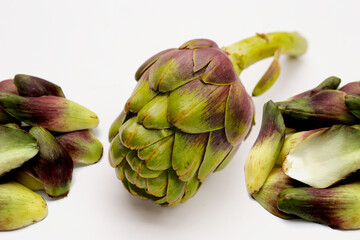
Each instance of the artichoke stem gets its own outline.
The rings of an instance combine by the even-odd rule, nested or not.
[[[299,56],[305,53],[307,48],[307,43],[306,39],[299,34],[295,32],[291,33],[283,32],[274,32],[276,33],[262,34],[257,34],[253,37],[248,38],[223,48],[223,50],[229,53],[229,57],[233,64],[237,73],[240,74],[243,69],[245,69],[254,63],[263,59],[270,57],[274,55],[277,49],[281,48],[281,54],[286,54],[290,56],[295,57]]]

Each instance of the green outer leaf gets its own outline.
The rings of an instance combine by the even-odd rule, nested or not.
[[[124,181],[125,181],[125,177],[124,168],[127,164],[127,161],[123,161],[121,162],[117,165],[115,169],[116,175],[117,176],[119,180]]]
[[[26,132],[22,130],[4,126],[0,124],[0,176],[13,169],[21,166],[25,162],[33,158],[39,151],[39,147],[36,139],[32,136]]]
[[[280,210],[289,214],[294,214],[306,220],[320,223],[328,225],[333,228],[340,229],[360,229],[360,221],[359,217],[360,213],[360,182],[355,182],[353,183],[338,185],[337,187],[325,189],[311,188],[291,188],[283,190],[278,197],[278,207]]]
[[[167,188],[168,180],[168,175],[167,171],[162,171],[162,172],[159,176],[155,178],[151,178],[147,179],[147,191],[151,194],[157,197],[161,197],[165,196]]]
[[[214,171],[214,172],[219,171],[220,171],[226,167],[230,162],[233,158],[237,152],[240,146],[240,143],[232,147],[231,151],[228,154],[218,166]]]
[[[141,177],[133,170],[129,164],[127,164],[124,166],[124,170],[123,170],[125,174],[124,174],[126,178],[130,183],[135,185],[140,188],[146,188],[146,179]]]
[[[231,145],[235,145],[244,139],[247,134],[251,128],[253,122],[254,114],[254,108],[253,103],[250,97],[243,86],[240,81],[236,81],[231,85],[226,104],[225,121],[225,130],[228,141]]]
[[[138,69],[135,74],[135,79],[138,80],[139,80],[146,70],[150,68],[161,56],[170,51],[174,50],[173,47],[172,49],[168,49],[160,52],[151,57],[144,62]]]
[[[69,154],[74,162],[77,162],[85,164],[93,164],[97,162],[101,159],[103,152],[103,147],[101,143],[94,135],[90,130],[80,130],[75,132],[66,133],[56,137],[58,141],[65,149]]]
[[[14,182],[0,183],[0,231],[18,229],[30,225],[43,219],[47,216],[47,212],[48,212],[46,203],[41,196],[18,183]]]
[[[232,147],[227,141],[224,129],[222,129],[211,132],[210,131],[209,140],[207,144],[205,153],[204,158],[199,169],[198,176],[199,180],[202,182],[209,174],[215,170],[228,154],[231,151]]]
[[[138,155],[140,159],[145,160],[146,166],[148,168],[152,170],[165,170],[171,167],[171,159],[174,137],[174,135],[171,135],[167,137],[162,139],[147,147],[138,150]]]
[[[169,204],[170,206],[174,206],[179,203],[183,196],[185,191],[186,183],[178,179],[178,177],[175,172],[171,169],[169,169],[168,172],[168,184],[167,189],[166,200]]]
[[[176,131],[175,136],[173,149],[172,156],[172,165],[179,179],[183,181],[188,181],[196,174],[201,163],[203,159],[208,139],[208,134],[187,134],[180,131]]]
[[[222,86],[206,84],[197,79],[171,92],[169,97],[168,116],[169,122],[184,132],[191,133],[199,133],[211,131],[223,128],[224,126],[225,109],[227,96],[229,91],[229,86]]]
[[[121,143],[119,135],[116,135],[116,137],[114,137],[110,144],[109,153],[109,160],[110,164],[112,167],[116,167],[118,165],[122,162],[126,155],[126,154],[131,150],[127,148]]]
[[[0,104],[0,124],[17,123],[19,123],[19,120],[15,119],[15,118],[5,111],[6,110],[2,108]]]
[[[173,129],[161,129],[163,130],[148,129],[137,123],[136,117],[131,118],[122,125],[119,130],[120,138],[123,145],[133,150],[135,149],[137,150],[149,146],[154,143],[164,138],[173,134]]]
[[[245,164],[245,179],[248,192],[252,195],[260,190],[276,162],[285,138],[285,125],[281,114],[275,103],[268,101],[263,108],[263,116],[262,125],[258,136],[254,144],[247,157]]]
[[[131,151],[126,155],[126,159],[129,164],[133,170],[143,178],[154,178],[158,177],[161,173],[161,171],[155,171],[147,169],[145,165],[145,162],[138,158],[137,153],[136,151]]]
[[[170,128],[172,125],[168,122],[167,118],[168,100],[168,94],[159,94],[144,106],[139,112],[137,116],[137,120],[140,124],[144,125],[144,127],[152,129],[159,129]]]
[[[151,90],[149,84],[149,78],[148,80],[149,75],[149,71],[147,71],[141,78],[138,83],[133,92],[131,96],[128,100],[125,106],[125,111],[127,112],[131,112],[136,113],[147,103],[154,97],[158,94],[155,91]]]
[[[326,188],[343,179],[356,170],[360,169],[360,146],[359,142],[360,136],[360,129],[344,125],[336,125],[330,128],[304,140],[289,152],[283,164],[283,171],[290,177],[316,188]]]
[[[166,53],[162,56],[158,60],[151,68],[149,74],[149,83],[151,88],[155,91],[164,92],[168,92],[173,90],[196,78],[194,76],[192,71],[193,67],[193,50],[185,49],[179,50],[174,50],[170,52]]]
[[[181,201],[182,202],[184,202],[193,197],[196,193],[200,187],[201,186],[201,182],[198,180],[196,176],[193,177],[193,178],[189,180],[186,184],[185,190],[185,194]]]
[[[108,137],[109,142],[111,142],[116,135],[118,134],[119,130],[119,129],[125,120],[126,118],[126,112],[123,110],[115,120],[110,127]]]

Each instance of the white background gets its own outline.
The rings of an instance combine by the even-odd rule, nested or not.
[[[0,233],[0,239],[190,239],[315,239],[359,239],[360,231],[338,231],[322,225],[300,221],[285,221],[270,214],[248,196],[244,182],[243,167],[246,156],[257,135],[261,123],[262,105],[270,99],[278,101],[315,86],[328,76],[333,75],[340,77],[344,83],[360,80],[360,13],[360,1],[290,1],[286,0],[258,1],[214,1],[210,0],[194,1],[138,1],[112,0],[92,1],[0,0],[0,79],[10,78],[19,72],[41,77],[61,85],[67,97],[91,109],[97,113],[101,121],[95,132],[104,144],[105,154],[99,164],[75,169],[71,190],[67,198],[53,201],[46,198],[49,210],[47,218],[40,222],[20,230]],[[298,31],[309,40],[309,52],[297,59],[281,58],[282,71],[275,85],[262,96],[254,99],[256,110],[256,126],[231,163],[222,171],[211,175],[192,199],[174,208],[164,208],[132,196],[125,190],[108,163],[107,151],[108,147],[107,134],[109,126],[121,110],[136,84],[133,76],[139,65],[149,57],[163,49],[180,46],[185,41],[195,38],[209,38],[224,46],[255,34],[273,31]],[[257,64],[242,73],[241,78],[249,93],[272,60],[268,59]]]

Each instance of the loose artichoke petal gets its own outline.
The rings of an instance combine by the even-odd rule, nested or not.
[[[171,161],[172,149],[174,140],[174,136],[172,134],[171,136],[164,138],[157,142],[149,146],[142,149],[138,150],[138,155],[140,159],[145,160],[146,164],[146,167],[152,170],[163,170],[167,169],[172,166],[171,165]]]
[[[168,184],[167,189],[166,200],[169,204],[171,206],[175,206],[180,201],[183,196],[185,192],[186,182],[181,181],[173,170],[170,168],[168,171]]]
[[[157,197],[161,197],[165,196],[167,189],[168,180],[168,176],[167,171],[162,171],[162,172],[159,176],[155,178],[151,178],[147,179],[147,191],[151,194]]]
[[[195,195],[197,191],[200,187],[201,186],[201,182],[195,176],[186,183],[185,192],[184,196],[181,201],[181,202],[185,202],[186,201]]]
[[[15,119],[15,118],[5,111],[6,110],[2,108],[0,104],[0,124],[16,123],[20,123],[19,120]]]
[[[212,57],[210,62],[206,66],[205,70],[201,77],[202,81],[206,83],[220,85],[225,85],[230,84],[238,80],[238,76],[229,58],[224,53],[222,50],[215,48],[206,48],[204,49],[198,49],[196,54],[194,60],[202,65],[201,63],[203,59],[206,61],[209,59],[205,56],[208,55]]]
[[[296,95],[286,100],[288,101],[297,99],[316,94],[318,91],[322,90],[331,89],[336,90],[340,84],[341,80],[340,78],[333,76],[326,78],[325,80],[316,87],[315,88],[304,92]],[[342,91],[341,89],[338,90]]]
[[[47,214],[47,207],[46,203],[42,197],[36,193],[18,183],[14,182],[1,183],[0,186],[0,231],[18,229],[32,224],[41,220],[45,218]]]
[[[320,223],[328,225],[333,228],[340,229],[360,229],[360,221],[359,217],[360,213],[360,182],[356,182],[337,186],[337,187],[325,189],[311,188],[291,188],[283,190],[280,194],[278,200],[278,208],[282,211],[289,214],[294,214],[306,220]]]
[[[8,124],[4,124],[4,126],[9,127],[15,129],[21,129],[19,125],[15,123],[6,123]]]
[[[328,128],[318,128],[320,129],[316,129],[305,131],[297,132],[293,134],[286,138],[279,154],[278,158],[275,165],[282,166],[283,163],[286,157],[290,152],[290,151],[307,138],[310,137],[314,136],[318,133],[320,133],[326,130]]]
[[[280,109],[287,127],[299,130],[305,130],[331,126],[337,124],[342,124],[351,125],[359,123],[360,121],[348,108],[348,103],[345,104],[346,93],[336,90],[326,90],[318,91],[310,95],[307,95],[301,98],[288,101],[280,102],[276,103]]]
[[[63,134],[56,137],[58,141],[65,149],[69,154],[74,162],[77,162],[85,164],[93,164],[97,162],[101,159],[103,152],[103,148],[102,144],[94,135],[90,130],[80,130],[72,132]]]
[[[208,133],[200,134],[187,134],[180,131],[176,131],[175,136],[173,149],[172,156],[172,164],[173,168],[177,175],[180,180],[185,181],[189,181],[196,173],[203,159],[208,139]]]
[[[118,165],[122,162],[126,155],[126,154],[131,150],[127,148],[121,143],[119,135],[116,135],[116,137],[114,137],[110,144],[109,153],[109,160],[110,164],[112,167],[116,167]]]
[[[195,49],[193,52],[193,61],[194,63],[193,72],[196,73],[205,68],[211,61],[214,57],[214,53],[218,53],[216,52],[218,51],[212,48],[198,48],[200,49]]]
[[[126,159],[129,164],[133,170],[143,178],[155,178],[159,176],[162,172],[163,171],[157,171],[151,170],[146,168],[145,162],[138,158],[137,153],[136,151],[131,151],[126,155]]]
[[[0,105],[9,113],[16,118],[32,126],[41,126],[49,130],[57,132],[67,132],[97,127],[99,121],[97,115],[88,109],[70,100],[60,97],[53,96],[33,97],[23,97],[8,93],[0,93]]]
[[[0,176],[11,170],[19,167],[25,162],[29,160],[35,156],[39,152],[39,147],[37,142],[35,138],[26,132],[22,130],[0,125]]]
[[[279,58],[281,54],[281,48],[278,48],[275,52],[273,61],[265,73],[259,81],[253,90],[252,95],[253,96],[259,96],[265,92],[274,84],[280,73],[280,67]]]
[[[17,88],[19,95],[27,97],[31,97],[52,96],[56,96],[65,98],[65,96],[63,92],[62,91],[61,87],[53,83],[43,79],[37,77],[21,74],[15,75],[14,82],[14,83]]]
[[[214,171],[214,172],[219,171],[220,171],[226,167],[233,158],[235,155],[240,146],[240,143],[236,145],[232,147],[232,148],[228,154],[218,166]]]
[[[229,90],[229,86],[221,86],[206,84],[197,79],[171,92],[169,97],[168,116],[169,122],[181,130],[188,133],[201,133],[220,129],[224,127],[224,121],[226,101]]]
[[[124,167],[124,171],[126,179],[132,184],[137,186],[138,188],[142,188],[142,189],[146,188],[146,179],[141,177],[141,176],[134,171],[129,164],[126,164]]]
[[[149,71],[146,71],[139,81],[133,92],[131,96],[126,103],[125,107],[125,111],[128,112],[136,113],[147,103],[154,97],[158,94],[150,88],[149,81]]]
[[[357,82],[351,82],[345,85],[339,89],[339,90],[348,94],[350,94],[360,96],[360,81],[355,81]]]
[[[144,125],[144,127],[152,129],[159,129],[170,128],[171,126],[167,119],[168,99],[168,94],[159,94],[144,106],[139,112],[137,116],[137,120],[140,124]]]
[[[15,181],[19,183],[33,191],[44,190],[44,186],[40,178],[34,173],[30,167],[22,167],[17,169],[16,169],[13,174]]]
[[[245,179],[248,193],[252,195],[260,190],[275,164],[284,141],[285,135],[285,125],[281,114],[274,102],[270,101],[263,106],[263,118],[261,128],[258,136],[247,157],[244,168],[245,172]]]
[[[360,147],[359,143],[360,135],[360,129],[344,125],[336,125],[313,136],[306,139],[293,148],[287,156],[283,164],[283,171],[290,177],[316,188],[326,188],[339,181],[360,168]]]
[[[360,96],[349,94],[348,93],[345,97],[345,101],[346,105],[356,117],[360,118]],[[360,121],[359,119],[357,123],[359,123]]]
[[[277,208],[278,196],[281,191],[288,188],[292,188],[296,187],[300,185],[300,183],[284,174],[281,168],[274,168],[270,173],[263,186],[258,192],[253,195],[256,201],[269,212],[274,215],[281,218],[287,219],[294,218],[295,216],[287,214],[281,211]]]
[[[41,127],[32,127],[29,132],[37,139],[40,149],[38,157],[35,162],[34,160],[33,168],[35,172],[43,182],[46,193],[51,197],[56,198],[61,198],[67,196],[69,191],[72,177],[73,165],[73,161],[68,153],[61,145],[52,134],[45,129]]]
[[[193,60],[192,58],[193,54],[193,50],[187,49],[180,50],[174,50],[163,55],[156,61],[149,71],[149,83],[151,88],[155,91],[164,92],[168,92],[173,90],[181,86],[195,78],[192,71],[193,67]]]
[[[231,85],[229,93],[226,104],[225,123],[225,130],[228,141],[230,144],[235,145],[243,139],[247,134],[251,128],[253,122],[253,118],[254,110],[253,103],[250,97],[246,92],[243,86],[240,81],[236,81]]]
[[[144,62],[138,69],[135,74],[135,79],[138,80],[139,80],[146,70],[156,62],[160,57],[166,53],[171,51],[174,50],[173,47],[172,49],[168,49],[160,52],[156,54]]]
[[[14,83],[14,80],[12,79],[8,79],[6,80],[0,81],[0,92],[5,92],[12,93],[18,95],[19,95],[18,91]]]
[[[212,131],[209,136],[209,140],[207,144],[205,153],[204,158],[199,169],[198,176],[199,180],[202,181],[212,172],[213,172],[230,152],[232,148],[232,145],[228,143],[226,137],[224,129],[219,129],[221,130]]]
[[[125,111],[123,110],[115,120],[110,127],[109,132],[108,139],[110,143],[118,134],[119,130],[119,129],[124,122],[126,118],[127,115]]]
[[[128,148],[132,149],[141,149],[146,147],[164,138],[173,134],[174,130],[172,129],[163,129],[159,130],[153,129],[147,129],[141,125],[137,123],[136,116],[127,121],[120,127],[119,131],[120,137],[122,144]]]

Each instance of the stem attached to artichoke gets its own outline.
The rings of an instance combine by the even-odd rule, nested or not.
[[[299,56],[305,53],[307,48],[307,43],[306,39],[297,33],[276,32],[278,33],[260,34],[243,40],[226,47],[223,47],[223,50],[229,53],[229,57],[233,64],[236,72],[239,74],[246,68],[256,62],[269,57],[274,56],[274,61],[256,86],[253,92],[253,96],[258,96],[267,90],[275,82],[280,70],[278,59],[281,54],[286,54],[293,57]]]

